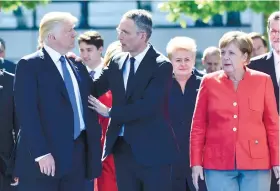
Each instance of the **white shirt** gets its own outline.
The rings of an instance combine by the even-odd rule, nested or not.
[[[80,125],[80,129],[81,131],[85,129],[85,125],[82,113],[82,109],[80,92],[77,80],[66,58],[66,66],[70,74],[73,84],[76,101],[77,105]],[[53,49],[46,45],[44,45],[44,47],[47,52],[50,56],[52,60],[57,68],[62,78],[64,79],[63,74],[62,68],[60,60],[59,60],[62,55]],[[50,154],[51,153],[44,155],[35,159],[36,163],[37,162],[44,157]]]
[[[150,47],[149,43],[146,48],[145,48],[143,52],[142,52],[133,58],[135,58],[134,67],[135,72],[134,70],[134,72],[135,74],[141,62],[145,56],[148,51]],[[123,74],[124,84],[125,89],[126,91],[127,84],[130,68],[131,64],[130,66],[130,58],[133,56],[129,55],[129,57],[126,62],[125,64],[124,62],[125,66]],[[124,134],[124,125],[123,125],[120,133],[119,136],[123,136]]]
[[[143,52],[142,52],[133,58],[135,58],[134,67],[135,72],[134,70],[134,72],[135,74],[141,62],[145,56],[150,47],[149,43],[146,48],[145,48]],[[124,85],[126,91],[126,89],[127,84],[130,68],[130,58],[133,56],[129,55],[129,57],[126,62],[125,65],[124,71],[123,73]]]
[[[280,84],[280,55],[277,54],[276,51],[273,50],[274,62],[275,69],[277,82],[278,82],[278,86],[280,86],[279,82]]]

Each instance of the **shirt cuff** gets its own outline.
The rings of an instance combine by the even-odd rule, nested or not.
[[[52,153],[48,153],[48,154],[38,157],[34,160],[37,162],[40,162],[38,161],[45,157],[51,154]]]

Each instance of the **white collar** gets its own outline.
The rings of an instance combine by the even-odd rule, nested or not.
[[[280,56],[275,52],[277,51],[273,50],[274,62],[275,66],[279,64],[280,64]]]
[[[136,61],[140,64],[143,59],[148,51],[150,47],[150,44],[148,44],[146,48],[143,50],[145,51],[143,51],[137,55],[135,56],[134,57]],[[130,58],[133,56],[129,55],[129,59]]]
[[[44,47],[47,52],[48,53],[55,64],[57,63],[62,55],[50,47],[45,44],[44,43]]]

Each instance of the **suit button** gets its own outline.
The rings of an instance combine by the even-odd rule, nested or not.
[[[237,115],[232,116],[236,119],[237,117]]]
[[[235,126],[233,129],[234,132],[238,130],[237,129]]]
[[[237,106],[237,102],[233,102],[233,106]]]
[[[255,140],[255,144],[258,144],[259,143],[258,140]]]

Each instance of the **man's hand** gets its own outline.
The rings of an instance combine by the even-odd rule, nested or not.
[[[74,53],[72,52],[68,52],[66,55],[67,58],[71,58],[75,59],[76,62],[82,62],[82,58],[78,56]]]
[[[203,169],[203,167],[201,166],[193,166],[192,169],[192,176],[193,184],[197,191],[199,190],[198,181],[199,176],[201,180],[204,180]]]
[[[278,179],[277,185],[278,184],[280,183],[279,177],[280,179],[280,166],[274,166],[273,169],[276,179]]]
[[[53,156],[50,154],[47,155],[38,161],[40,168],[41,173],[46,174],[48,176],[54,176],[55,174],[55,162]]]
[[[90,106],[87,106],[91,109],[94,110],[98,113],[104,117],[110,117],[109,112],[110,114],[110,108],[109,108],[103,104],[97,99],[91,95],[88,97],[88,101],[90,104]]]

